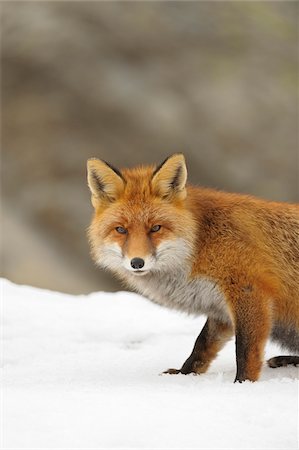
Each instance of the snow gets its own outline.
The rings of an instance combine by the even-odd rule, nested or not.
[[[160,375],[162,371],[170,367],[179,367],[190,353],[195,340],[204,322],[204,317],[192,317],[162,308],[135,294],[124,292],[113,293],[99,292],[84,296],[75,296],[16,285],[2,278],[3,345],[2,420],[2,448],[13,449],[107,449],[114,448],[159,449],[297,449],[298,393],[298,373],[295,367],[271,369],[265,365],[260,381],[253,383],[234,384],[235,364],[233,340],[223,349],[206,374],[198,376],[190,375]],[[282,353],[275,345],[269,344],[266,350],[266,358]]]

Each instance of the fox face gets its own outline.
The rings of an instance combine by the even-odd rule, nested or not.
[[[120,171],[103,161],[96,159],[88,160],[88,184],[92,195],[91,200],[95,210],[93,219],[88,232],[93,258],[97,264],[104,268],[109,269],[123,278],[130,276],[140,277],[148,275],[154,272],[162,272],[186,264],[186,260],[191,256],[195,224],[191,216],[187,218],[185,208],[187,171],[183,155],[176,154],[166,160],[159,166],[139,167]]]

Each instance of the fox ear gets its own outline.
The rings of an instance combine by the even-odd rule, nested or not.
[[[95,208],[99,203],[104,201],[113,202],[120,196],[124,189],[125,181],[120,171],[104,161],[94,158],[87,160],[87,177],[88,185],[92,195],[92,203]]]
[[[161,164],[156,168],[153,174],[151,183],[152,185],[153,192],[163,198],[173,198],[174,196],[183,200],[186,196],[186,191],[185,187],[187,179],[187,170],[185,160],[183,154],[174,154],[168,158]]]

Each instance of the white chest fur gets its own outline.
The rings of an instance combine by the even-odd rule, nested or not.
[[[193,314],[204,314],[224,322],[230,322],[230,317],[224,296],[218,287],[217,284],[203,277],[190,280],[185,272],[181,271],[176,273],[158,273],[145,276],[137,277],[133,275],[130,278],[130,284],[143,295],[158,304],[171,308],[173,308]]]

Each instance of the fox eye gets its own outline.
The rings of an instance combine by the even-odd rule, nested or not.
[[[152,232],[156,232],[160,230],[161,229],[161,225],[156,225],[152,227],[150,231]]]
[[[121,234],[127,234],[127,230],[123,227],[119,226],[115,228],[116,231]]]

